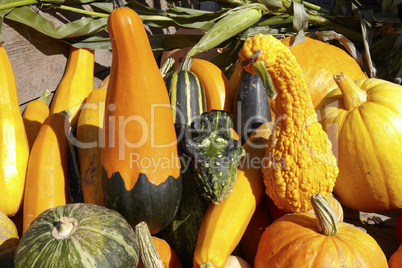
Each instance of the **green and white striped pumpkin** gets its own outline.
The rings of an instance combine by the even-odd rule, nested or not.
[[[43,268],[52,267],[105,267],[109,268],[116,267],[136,267],[139,260],[139,250],[138,241],[134,231],[125,219],[116,211],[100,206],[90,204],[77,203],[73,204],[69,204],[49,209],[40,214],[31,224],[27,231],[22,236],[15,254],[14,264],[16,268],[21,267],[39,267]]]

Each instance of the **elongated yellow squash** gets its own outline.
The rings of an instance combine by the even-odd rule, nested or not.
[[[50,114],[52,114],[68,110],[71,114],[70,121],[73,128],[75,128],[78,120],[79,113],[82,108],[87,97],[94,87],[94,51],[86,48],[78,48],[71,46],[69,52],[69,56],[66,70],[61,81],[54,94],[50,107]]]
[[[4,48],[0,45],[0,148],[0,210],[8,216],[12,216],[16,214],[22,206],[25,181],[25,176],[29,154],[29,146],[22,117],[19,106],[16,84],[12,67],[7,54]]]
[[[43,94],[41,95],[39,99],[33,100],[29,102],[24,111],[23,115],[23,119],[28,140],[29,146],[30,151],[36,138],[41,126],[44,121],[49,115],[49,107],[47,103],[49,99],[51,94],[49,90],[45,90]]]
[[[243,146],[246,152],[246,154],[240,162],[237,172],[237,180],[231,193],[219,205],[211,204],[208,208],[203,218],[200,229],[193,261],[194,268],[203,267],[210,267],[221,268],[225,267],[227,259],[239,243],[258,204],[264,195],[265,187],[263,183],[262,164],[266,149],[267,141],[271,133],[271,123],[266,123],[257,129]]]
[[[87,203],[105,206],[101,181],[102,174],[101,163],[101,132],[103,125],[105,106],[105,102],[107,90],[104,88],[96,88],[89,95],[85,105],[79,116],[76,133],[78,144],[77,144],[79,164],[81,177],[81,183],[84,202]]]
[[[206,102],[208,111],[212,109],[221,110],[232,112],[234,99],[234,93],[228,80],[225,75],[216,65],[209,61],[201,59],[194,58],[191,66],[190,71],[194,73],[200,80],[204,88],[206,98]]]
[[[23,211],[23,233],[27,230],[34,219],[41,213],[47,209],[68,203],[67,186],[67,155],[68,145],[67,136],[69,125],[67,116],[61,113],[58,113],[48,116],[42,125],[31,151],[27,170]]]

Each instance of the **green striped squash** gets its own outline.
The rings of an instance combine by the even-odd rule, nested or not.
[[[22,236],[15,254],[14,264],[16,268],[21,267],[39,267],[43,268],[58,267],[117,267],[121,268],[128,267],[132,268],[137,266],[139,259],[139,248],[137,238],[132,228],[124,218],[116,211],[100,206],[89,204],[75,203],[56,207],[47,210],[42,213],[33,221],[28,229]]]
[[[206,102],[204,89],[198,77],[193,72],[182,69],[178,69],[180,70],[172,71],[165,76],[164,80],[168,90],[173,116],[174,123],[176,127],[177,132],[179,127],[190,126],[193,121],[200,117],[200,115],[206,111]]]

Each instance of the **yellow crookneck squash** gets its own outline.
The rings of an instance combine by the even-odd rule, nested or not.
[[[182,187],[182,181],[180,173],[181,167],[177,149],[176,138],[168,92],[155,59],[143,24],[138,14],[118,1],[114,1],[114,8],[108,20],[108,29],[112,46],[112,64],[105,106],[105,118],[103,131],[104,145],[101,150],[102,180],[103,190],[106,206],[116,210],[123,215],[133,227],[143,220],[147,223],[152,234],[156,233],[168,225],[174,217],[180,203]]]
[[[25,182],[25,177],[29,154],[29,146],[21,113],[19,106],[16,84],[13,70],[7,54],[4,48],[0,44],[0,145],[2,149],[0,151],[0,210],[8,216],[12,216],[16,214],[22,206]]]
[[[32,148],[28,164],[25,189],[23,212],[23,233],[27,230],[34,219],[41,213],[47,209],[68,203],[67,186],[67,157],[68,143],[67,136],[70,125],[68,120],[68,116],[64,113],[56,113],[48,116],[42,125]]]
[[[318,122],[305,79],[303,73],[294,56],[284,44],[271,35],[256,34],[245,41],[243,48],[239,51],[239,56],[244,65],[245,70],[253,73],[257,73],[261,76],[269,96],[275,99],[276,120],[268,144],[263,164],[264,181],[266,192],[278,208],[291,212],[304,212],[311,209],[310,196],[315,193],[321,193],[327,196],[332,192],[339,171],[337,166],[336,159],[332,152],[332,145],[326,134]]]
[[[345,222],[338,222],[336,214],[332,209],[327,199],[321,194],[313,194],[312,202],[316,217],[309,213],[293,213],[287,214],[272,223],[263,233],[259,243],[254,263],[255,268],[287,267],[288,268],[305,268],[340,267],[357,268],[361,267],[374,268],[388,268],[386,256],[374,238],[360,228]]]
[[[81,183],[84,202],[97,205],[104,206],[103,191],[101,181],[102,171],[100,162],[102,141],[101,136],[103,126],[105,106],[106,94],[107,92],[105,88],[97,88],[90,93],[86,102],[79,116],[76,133],[78,142],[77,146],[79,163],[81,178]]]
[[[267,123],[262,125],[254,132],[243,146],[245,150],[245,155],[240,161],[237,171],[237,179],[232,191],[220,204],[211,203],[203,217],[199,231],[193,262],[194,268],[205,268],[209,267],[224,268],[228,258],[239,243],[257,207],[264,195],[263,175],[261,171],[262,160],[265,154],[268,139],[271,134],[271,124]]]
[[[75,128],[78,120],[79,113],[82,108],[87,97],[94,87],[94,50],[83,48],[77,48],[70,45],[68,61],[66,69],[62,79],[55,92],[50,105],[50,114],[61,112],[67,110],[71,112],[71,116],[70,119],[72,127]]]
[[[39,99],[34,100],[29,102],[24,111],[23,115],[23,119],[26,132],[28,140],[30,151],[36,138],[41,126],[44,121],[49,115],[50,111],[49,112],[49,107],[47,103],[50,97],[51,93],[49,90],[45,90]]]
[[[321,117],[320,122],[328,134],[333,144],[337,145],[333,149],[338,158],[339,174],[335,185],[334,192],[341,204],[350,208],[361,211],[372,212],[393,210],[402,208],[402,181],[400,175],[402,171],[401,159],[402,155],[402,94],[402,86],[385,80],[372,78],[354,81],[346,74],[334,75],[338,88],[330,92],[317,107],[317,114]]]

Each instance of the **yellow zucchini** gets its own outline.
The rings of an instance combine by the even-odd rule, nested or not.
[[[0,210],[8,216],[12,216],[16,214],[22,206],[26,171],[29,154],[29,146],[22,117],[19,106],[15,77],[7,54],[4,48],[0,45],[0,137],[0,167]]]
[[[87,97],[94,87],[94,51],[86,48],[78,48],[71,46],[70,48],[68,61],[66,70],[62,79],[54,94],[50,107],[50,114],[61,112],[67,110],[71,112],[71,116],[70,119],[72,127],[75,128],[78,120],[79,113],[82,108]]]
[[[246,154],[240,162],[237,172],[237,180],[231,193],[218,205],[212,203],[208,208],[203,218],[200,229],[193,261],[194,268],[212,266],[216,268],[224,268],[228,258],[240,241],[255,210],[258,204],[264,195],[265,191],[265,187],[263,183],[262,162],[265,155],[267,141],[271,133],[270,123],[266,123],[257,129],[243,146],[246,152]]]
[[[96,88],[89,95],[86,103],[79,116],[76,133],[78,142],[77,146],[79,163],[81,178],[81,183],[84,202],[87,203],[105,206],[101,181],[102,172],[100,163],[101,143],[101,132],[103,125],[105,106],[106,92],[108,91],[104,88]]]

